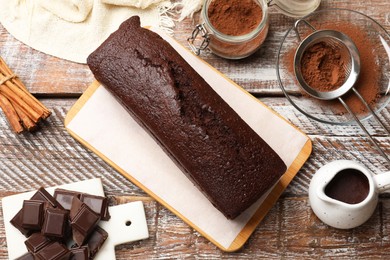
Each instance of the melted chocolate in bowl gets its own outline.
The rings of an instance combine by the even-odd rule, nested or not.
[[[345,169],[337,173],[334,177],[325,188],[325,193],[328,197],[350,204],[356,204],[362,202],[367,196],[369,192],[369,181],[367,177],[363,173],[358,170],[354,169]]]

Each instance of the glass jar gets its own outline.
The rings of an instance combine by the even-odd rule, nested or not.
[[[229,59],[239,59],[247,57],[255,52],[262,44],[267,36],[269,26],[268,9],[266,0],[253,0],[261,7],[262,13],[262,19],[255,29],[246,34],[234,36],[225,34],[216,29],[210,21],[209,15],[209,6],[214,1],[220,1],[218,0],[205,0],[201,13],[201,23],[197,25],[193,32],[192,36],[188,40],[189,44],[194,53],[199,55],[201,51],[208,47],[213,53],[221,57]],[[195,41],[199,35],[201,33],[201,43],[197,46],[195,45]]]

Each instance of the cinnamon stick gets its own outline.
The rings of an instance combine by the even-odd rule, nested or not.
[[[46,119],[47,118],[51,115],[51,111],[35,98],[20,81],[13,79],[11,79],[12,84],[13,83],[22,91],[34,101],[36,105],[40,106],[42,110],[42,119]]]
[[[0,86],[0,93],[4,95],[6,97],[13,103],[18,104],[23,111],[36,123],[38,122],[41,116],[38,112],[31,108],[29,104],[25,102],[25,99],[19,95],[17,93],[13,92],[11,88],[10,89],[7,83]]]
[[[10,119],[7,115],[8,120],[11,120],[15,121],[15,113],[19,120],[26,129],[30,131],[36,128],[36,124],[42,119],[45,119],[49,117],[51,113],[49,109],[47,108],[31,94],[25,86],[20,80],[12,71],[7,65],[4,60],[0,56],[0,93],[2,96],[4,109],[8,109],[8,115],[10,115],[10,105],[12,108],[12,118]],[[16,128],[20,131],[19,127]],[[14,122],[11,124],[15,124]]]
[[[29,92],[23,83],[19,80],[18,79],[16,75],[10,79],[10,82],[16,86],[22,91],[39,106],[43,109],[43,114],[42,118],[45,119],[50,116],[51,112]],[[3,79],[8,75],[14,75],[10,68],[7,65],[4,60],[0,57],[0,69],[0,76],[1,78],[2,75]],[[2,79],[0,78],[0,83]]]
[[[19,117],[23,125],[28,131],[32,131],[36,129],[37,125],[29,118],[27,114],[25,114],[21,108],[16,104],[14,106],[15,110]]]
[[[7,118],[11,126],[16,133],[20,133],[24,131],[22,124],[20,123],[20,119],[16,111],[12,105],[9,101],[4,95],[0,94],[0,106]]]

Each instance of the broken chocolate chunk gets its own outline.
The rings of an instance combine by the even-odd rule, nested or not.
[[[68,211],[60,209],[52,208],[48,208],[46,211],[44,223],[42,228],[41,233],[49,237],[53,237],[63,239],[65,239],[65,235],[67,230],[68,222]]]
[[[68,260],[70,257],[71,253],[69,249],[64,245],[58,242],[55,242],[45,247],[41,250],[35,255],[37,259],[46,260]]]
[[[42,186],[41,188],[39,188],[37,192],[31,197],[31,200],[37,200],[41,201],[48,202],[48,205],[55,208],[57,207],[61,209],[63,209],[63,207],[55,200],[53,196],[48,193]]]
[[[62,206],[42,187],[37,190],[37,192],[29,199],[31,200],[35,200],[39,201],[46,202],[45,207],[57,207],[62,208]],[[29,228],[23,228],[23,213],[22,209],[11,219],[10,223],[16,228],[24,235],[27,237],[31,235],[34,231]]]
[[[25,242],[25,244],[29,252],[36,254],[34,253],[36,253],[48,245],[52,243],[48,238],[40,233],[33,233]]]
[[[70,212],[70,217],[73,234],[73,238],[76,243],[81,246],[92,232],[97,225],[100,219],[100,215],[97,214],[84,203],[78,199],[74,197],[72,202],[72,206]]]
[[[34,255],[31,253],[29,252],[15,259],[16,260],[35,260]]]
[[[72,203],[69,215],[71,221],[72,220],[73,220],[83,204],[84,204],[81,200],[75,197],[72,199]]]
[[[109,220],[110,216],[108,210],[108,201],[106,197],[99,196],[88,194],[82,193],[80,199],[83,202],[89,206],[95,213],[99,214],[102,220]]]
[[[42,226],[44,218],[44,202],[36,200],[26,200],[23,202],[22,213],[22,227],[27,229],[34,230],[40,230]]]
[[[57,201],[65,210],[69,210],[71,209],[73,197],[81,198],[80,197],[81,193],[74,191],[62,189],[56,189],[54,193],[54,197]]]
[[[93,211],[85,204],[83,204],[78,212],[74,218],[71,222],[71,225],[76,228],[79,231],[86,235],[90,234],[93,229],[97,224],[100,219],[100,216]]]
[[[93,258],[103,245],[104,243],[108,237],[108,233],[102,228],[101,227],[97,226],[94,231],[89,238],[86,243],[88,246],[90,254],[90,258]]]
[[[23,224],[22,218],[23,216],[23,211],[21,210],[19,210],[17,214],[10,220],[10,223],[21,232],[24,236],[29,237],[33,232],[33,231],[29,229],[23,228],[22,224]]]
[[[83,247],[72,248],[71,251],[72,255],[71,256],[71,260],[88,260],[89,258],[89,251],[88,246],[81,246]]]

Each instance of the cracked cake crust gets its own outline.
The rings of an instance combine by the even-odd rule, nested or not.
[[[142,28],[138,17],[131,17],[96,50],[88,58],[87,63],[98,81],[104,85],[137,121],[158,143],[173,160],[207,197],[215,207],[221,211],[227,218],[233,219],[259,199],[264,193],[276,183],[286,170],[285,164],[266,142],[249,127],[239,116],[172,47],[157,34],[147,29]]]

